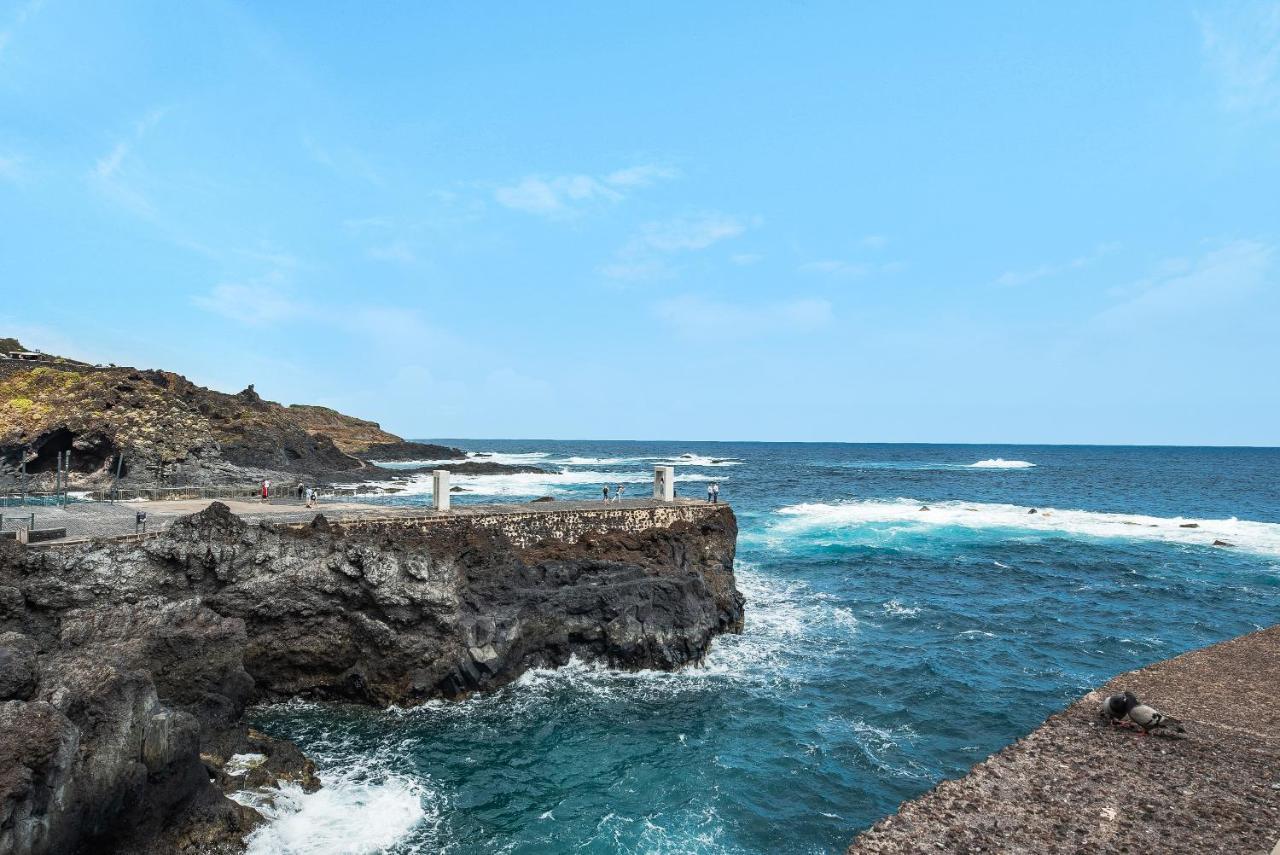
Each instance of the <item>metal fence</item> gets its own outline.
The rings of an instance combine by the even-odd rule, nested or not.
[[[63,505],[68,501],[77,501],[75,496],[68,497],[66,493],[55,491],[30,491],[0,494],[0,508],[23,507],[31,506],[44,507],[51,507]]]
[[[111,502],[117,501],[203,499],[261,499],[261,485],[218,485],[214,486],[172,486],[168,487],[110,488],[92,491],[87,494],[88,500]],[[268,490],[269,497],[273,499],[297,498],[298,485],[273,485]]]

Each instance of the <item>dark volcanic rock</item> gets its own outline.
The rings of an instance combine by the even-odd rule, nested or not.
[[[611,532],[520,548],[496,531],[465,525],[383,532],[356,529],[347,533],[320,517],[303,529],[246,524],[217,502],[204,512],[178,520],[159,537],[139,544],[107,543],[39,550],[0,544],[0,692],[0,798],[0,852],[38,855],[66,852],[235,852],[260,817],[224,797],[224,791],[290,779],[314,789],[314,767],[290,744],[249,730],[240,722],[246,703],[301,695],[401,705],[501,686],[531,667],[565,664],[573,654],[627,668],[674,668],[703,657],[716,633],[740,631],[744,606],[732,573],[737,523],[728,507],[691,521],[634,533]],[[264,755],[252,769],[227,766],[235,754]]]
[[[371,444],[357,455],[362,459],[371,462],[402,462],[448,460],[466,460],[466,453],[460,449],[428,443],[402,441],[396,442]]]

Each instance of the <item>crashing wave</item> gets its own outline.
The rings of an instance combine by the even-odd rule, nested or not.
[[[870,542],[882,543],[898,534],[909,534],[942,528],[1033,533],[1071,537],[1157,541],[1188,546],[1226,545],[1251,552],[1280,556],[1280,524],[1229,519],[1213,520],[1041,508],[992,503],[948,502],[923,503],[916,500],[900,499],[797,504],[779,509],[780,519],[772,525],[766,543],[777,542],[778,536],[865,532]]]
[[[269,821],[252,833],[247,842],[247,855],[293,855],[304,852],[314,855],[361,855],[383,851],[400,842],[424,822],[438,822],[439,808],[424,806],[427,794],[420,784],[404,776],[388,775],[378,783],[358,780],[355,774],[334,779],[324,775],[324,786],[316,792],[306,793],[295,782],[283,783],[281,787],[232,793],[232,798],[259,811]]]
[[[1017,460],[1005,460],[1001,458],[993,458],[980,461],[970,464],[968,468],[991,469],[1018,469],[1033,468],[1036,464],[1027,461]]]

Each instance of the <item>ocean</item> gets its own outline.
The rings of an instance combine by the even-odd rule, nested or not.
[[[713,479],[740,519],[737,583],[747,599],[745,633],[717,639],[705,664],[675,673],[618,673],[581,661],[559,670],[539,670],[492,694],[405,710],[294,702],[255,710],[257,726],[295,741],[316,760],[326,787],[313,795],[287,789],[263,809],[275,818],[251,841],[253,853],[840,853],[854,835],[897,807],[1034,729],[1044,718],[1115,674],[1280,621],[1280,449],[1212,448],[431,440],[456,445],[500,462],[528,462],[554,470],[554,475],[454,476],[456,503],[599,497],[601,485],[624,483],[630,496],[647,495],[654,463],[675,463],[680,496],[702,496]],[[387,500],[428,504],[429,477]]]

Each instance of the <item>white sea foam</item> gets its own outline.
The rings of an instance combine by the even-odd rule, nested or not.
[[[231,794],[236,800],[255,808],[269,820],[248,838],[247,855],[360,855],[382,851],[396,844],[422,823],[439,823],[438,807],[425,805],[428,795],[421,784],[403,776],[387,775],[377,782],[358,780],[351,776],[322,775],[324,786],[314,793],[304,793],[299,785],[285,782],[281,787]]]
[[[1005,504],[955,502],[930,502],[926,511],[919,500],[897,499],[798,504],[781,508],[765,542],[774,543],[793,535],[820,535],[865,530],[871,542],[883,543],[897,533],[927,532],[934,528],[951,527],[1081,537],[1158,541],[1187,546],[1211,546],[1217,539],[1241,550],[1280,556],[1280,524],[1227,519],[1166,518],[1142,515],[1039,508],[1033,514],[1030,507]]]
[[[979,461],[969,465],[969,468],[992,469],[1018,469],[1033,468],[1036,464],[1027,461],[1017,460],[1005,460],[1001,458],[995,458]]]
[[[251,770],[260,766],[267,761],[266,755],[259,753],[245,753],[232,755],[224,765],[223,770],[226,774],[232,777],[237,777],[245,774]]]
[[[899,601],[894,598],[882,605],[883,611],[890,616],[903,617],[909,617],[917,615],[920,611],[920,607],[905,606]]]

